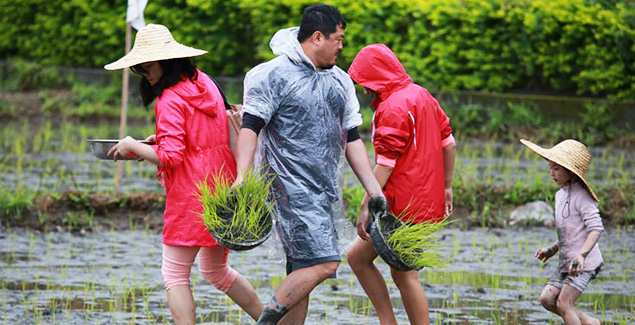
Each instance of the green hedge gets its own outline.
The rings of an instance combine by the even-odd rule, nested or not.
[[[627,0],[570,0],[566,1],[534,0],[392,0],[378,1],[332,0],[326,2],[339,8],[348,22],[345,49],[338,64],[346,69],[359,49],[368,44],[382,42],[393,48],[415,80],[432,89],[461,89],[491,91],[523,90],[602,96],[617,99],[635,100],[635,2]],[[0,27],[4,31],[0,43],[0,57],[19,57],[49,64],[79,66],[101,66],[119,58],[123,53],[125,1],[73,0],[30,0],[16,1],[0,0]],[[235,75],[242,74],[257,63],[273,57],[267,45],[274,32],[283,27],[298,25],[303,8],[315,1],[295,0],[151,0],[145,12],[146,21],[165,24],[182,43],[209,50],[210,54],[197,60],[200,67],[213,74]]]

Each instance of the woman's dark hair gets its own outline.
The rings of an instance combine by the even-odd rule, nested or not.
[[[139,85],[139,89],[142,100],[142,104],[145,106],[149,105],[155,98],[160,97],[163,91],[168,88],[187,78],[193,82],[197,79],[197,74],[195,64],[188,58],[175,58],[177,59],[162,60],[158,62],[162,68],[163,74],[159,81],[153,86],[149,82],[145,77],[142,77]],[[142,75],[145,71],[140,64],[130,68],[135,73]]]
[[[346,22],[337,8],[324,4],[316,4],[305,8],[297,37],[299,42],[301,43],[307,39],[316,31],[320,31],[324,36],[328,38],[330,34],[336,32],[337,26],[341,26],[342,30],[346,28]]]

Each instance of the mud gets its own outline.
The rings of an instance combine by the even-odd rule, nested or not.
[[[62,232],[39,233],[22,229],[0,229],[1,321],[8,324],[48,324],[53,323],[76,324],[148,324],[170,322],[160,271],[161,250],[160,233],[147,230],[105,231],[85,234]],[[556,267],[556,258],[543,266],[532,256],[539,247],[547,246],[555,237],[555,230],[544,228],[473,230],[448,229],[442,232],[442,252],[451,263],[443,270],[424,269],[419,274],[430,303],[431,321],[443,324],[543,324],[559,320],[541,307],[538,298],[544,284]],[[580,309],[606,321],[635,320],[635,283],[631,280],[635,275],[635,265],[631,258],[635,252],[635,232],[611,228],[601,238],[600,243],[606,264],[597,279],[592,281],[578,303]],[[337,278],[328,280],[317,288],[311,296],[307,324],[378,324],[373,308],[344,259],[337,273]],[[229,254],[229,263],[253,284],[262,301],[267,302],[284,276],[284,259],[276,238],[271,238],[262,246],[250,251]],[[220,292],[202,279],[197,269],[193,268],[193,289],[197,307],[197,315],[199,323],[252,323],[251,319]],[[395,312],[400,323],[409,323],[386,263],[377,260],[377,265],[387,281]],[[351,242],[349,236],[342,242]]]

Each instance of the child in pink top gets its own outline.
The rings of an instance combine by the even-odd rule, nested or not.
[[[150,24],[138,32],[133,50],[121,59],[104,67],[111,70],[129,67],[135,72],[143,76],[140,85],[140,91],[144,106],[155,100],[156,133],[145,140],[156,145],[144,144],[128,136],[111,149],[108,154],[116,159],[124,159],[133,154],[158,166],[158,175],[166,191],[166,207],[164,212],[162,273],[169,306],[176,324],[195,324],[195,307],[190,287],[190,274],[194,259],[198,256],[200,270],[204,278],[242,307],[255,321],[264,309],[253,288],[243,277],[227,265],[228,251],[216,243],[201,220],[202,206],[197,197],[197,185],[211,175],[222,173],[231,181],[235,178],[236,167],[229,145],[229,133],[224,103],[221,93],[209,76],[194,67],[188,58],[208,53],[176,42],[167,28],[161,25]]]
[[[587,148],[581,143],[574,140],[566,140],[549,149],[544,149],[526,140],[520,140],[524,144],[548,160],[551,176],[554,181],[561,189],[556,193],[555,204],[555,220],[558,237],[551,247],[539,249],[534,255],[544,263],[559,251],[559,264],[558,268],[545,287],[540,296],[540,302],[548,310],[562,317],[566,324],[600,324],[599,320],[589,316],[574,308],[574,304],[591,280],[595,278],[603,265],[603,259],[597,243],[600,236],[604,229],[597,205],[597,198],[587,183],[584,177],[590,163],[590,154]]]

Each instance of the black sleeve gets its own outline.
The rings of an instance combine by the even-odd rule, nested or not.
[[[357,129],[357,127],[348,130],[347,135],[347,143],[352,142],[356,140],[361,139],[361,137]]]
[[[258,135],[262,128],[266,125],[265,120],[261,118],[250,114],[246,112],[243,115],[242,124],[241,128],[245,128],[250,129],[256,133]]]

